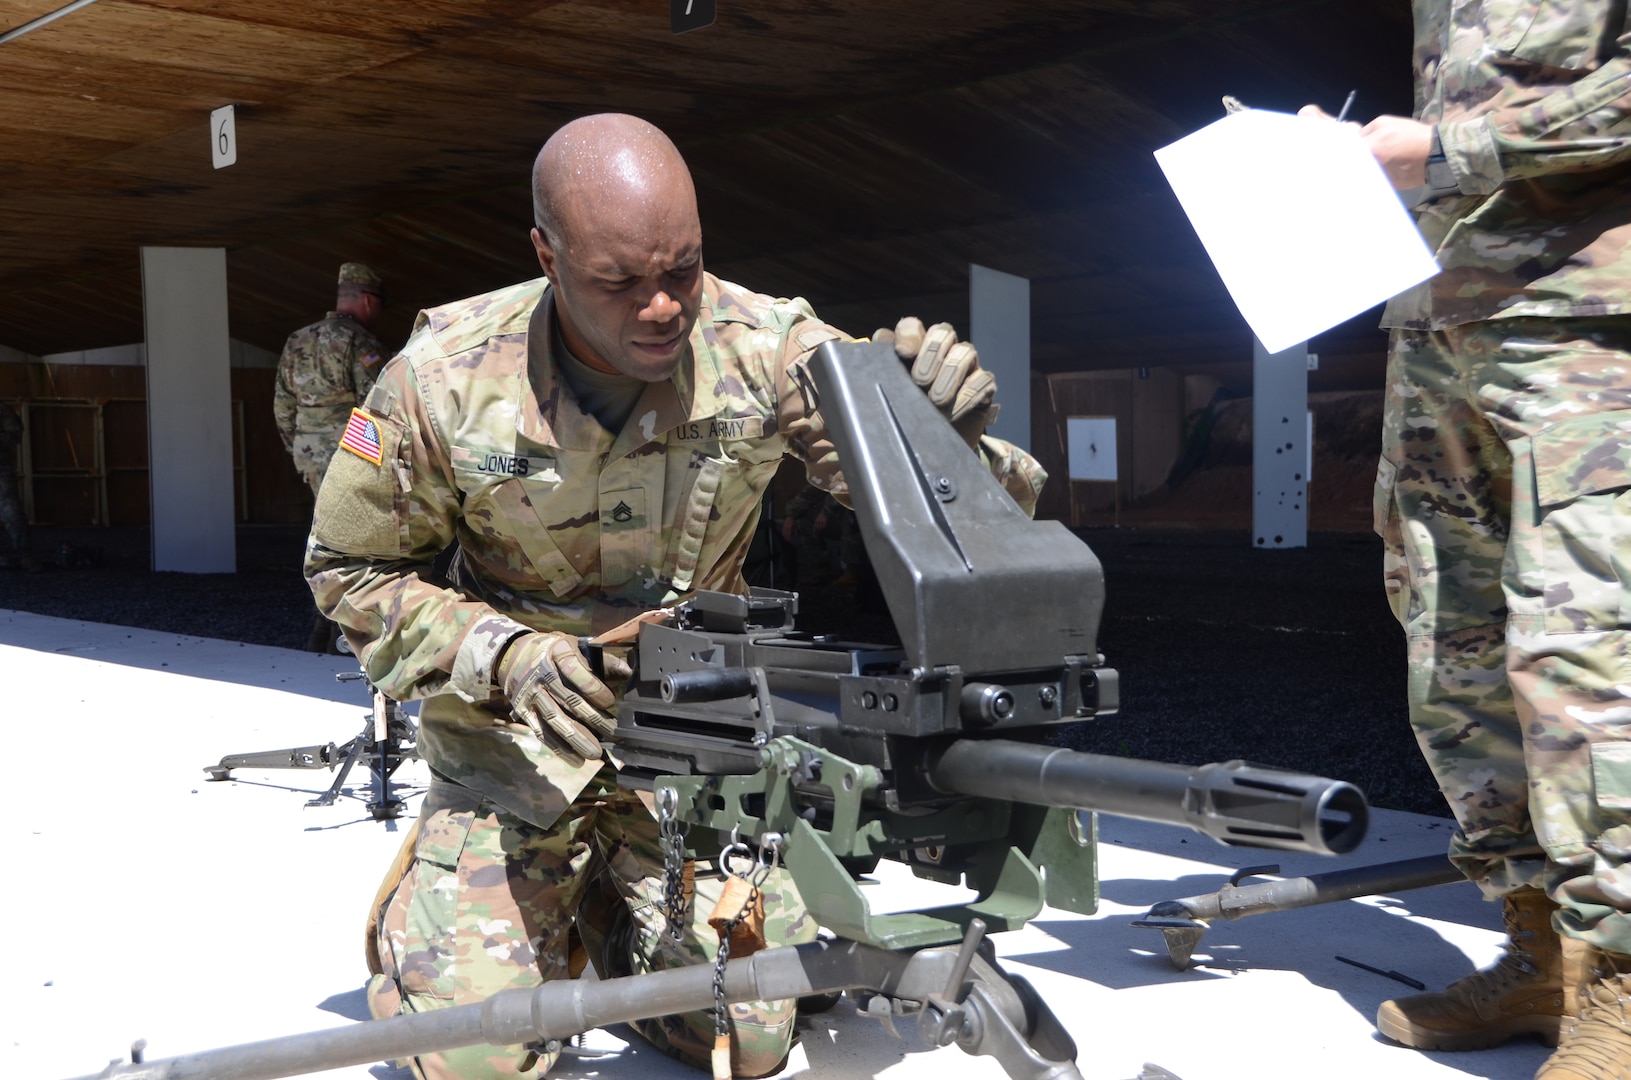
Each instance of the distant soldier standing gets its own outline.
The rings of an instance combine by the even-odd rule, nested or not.
[[[21,421],[11,405],[0,405],[0,529],[8,539],[10,550],[0,553],[0,567],[11,568],[20,567],[31,571],[39,569],[39,564],[27,549],[28,533],[26,520],[18,495],[16,480],[17,451],[24,433]]]
[[[384,353],[372,330],[383,308],[381,275],[364,263],[348,262],[339,267],[336,308],[319,321],[295,331],[286,342],[280,360],[274,392],[274,411],[279,434],[297,469],[315,496],[354,408],[364,400],[383,364]],[[309,652],[338,652],[338,628],[318,612],[306,645]]]
[[[382,279],[376,271],[363,263],[347,262],[340,267],[336,305],[322,320],[295,331],[285,344],[280,361],[274,395],[274,410],[279,433],[298,470],[315,494],[354,407],[362,402],[382,365],[384,353],[372,330],[382,310]]]

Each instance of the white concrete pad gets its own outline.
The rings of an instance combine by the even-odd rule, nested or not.
[[[4,684],[9,776],[0,796],[0,841],[14,858],[0,913],[8,930],[6,1007],[0,1010],[0,1075],[49,1079],[95,1073],[143,1037],[151,1059],[364,1020],[362,930],[366,909],[406,822],[375,822],[365,809],[369,775],[359,767],[335,807],[303,806],[332,780],[329,771],[238,771],[233,782],[208,783],[202,768],[229,753],[347,740],[362,730],[368,701],[362,684],[334,681],[355,663],[341,658],[0,611],[0,684]],[[1336,961],[1338,954],[1438,986],[1499,955],[1499,910],[1464,884],[1214,924],[1187,972],[1173,970],[1158,932],[1129,926],[1155,902],[1216,891],[1236,868],[1279,862],[1286,874],[1314,873],[1443,851],[1450,826],[1442,819],[1378,811],[1369,842],[1341,861],[1223,847],[1179,828],[1101,819],[1102,906],[1091,919],[1050,910],[1025,930],[995,938],[1003,962],[1035,984],[1075,1037],[1086,1080],[1129,1080],[1149,1061],[1185,1080],[1260,1080],[1265,1077],[1527,1080],[1549,1052],[1532,1041],[1469,1054],[1424,1054],[1383,1043],[1370,1026],[1377,1004],[1410,988]],[[994,1060],[927,1048],[907,1021],[898,1040],[845,1004],[810,1019],[784,1075],[859,1077],[1002,1077]],[[591,1033],[588,1046],[617,1054],[563,1063],[557,1075],[610,1080],[692,1080],[701,1075],[656,1053],[625,1030]],[[927,886],[885,863],[874,908],[899,908]],[[383,1064],[338,1069],[324,1076],[402,1080],[408,1074]],[[413,814],[427,774],[417,761],[398,770]]]

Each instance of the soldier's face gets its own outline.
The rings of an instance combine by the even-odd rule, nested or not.
[[[703,281],[701,232],[693,198],[619,206],[597,214],[575,214],[559,250],[536,228],[531,235],[540,263],[556,292],[556,307],[565,344],[580,361],[604,371],[615,371],[649,383],[668,379],[689,355],[689,336],[697,320]]]

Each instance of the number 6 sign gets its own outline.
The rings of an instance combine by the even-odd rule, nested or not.
[[[212,162],[214,168],[219,169],[233,165],[237,159],[237,146],[235,128],[235,106],[227,105],[211,111],[210,118]]]

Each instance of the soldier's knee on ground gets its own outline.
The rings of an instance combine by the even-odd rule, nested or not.
[[[398,1066],[408,1068],[418,1080],[508,1080],[540,1080],[555,1061],[558,1055],[534,1053],[520,1046],[504,1048],[482,1045],[422,1055],[398,1061]],[[454,1002],[425,994],[405,996],[396,980],[389,975],[377,974],[370,979],[366,992],[370,1013],[376,1019],[387,1019],[393,1016],[450,1007]]]
[[[795,1039],[796,999],[770,1002],[760,1001],[738,1003],[730,1006],[732,1076],[744,1080],[772,1075],[783,1068]],[[657,1049],[698,1069],[711,1071],[711,1054],[715,1039],[713,1012],[709,1010],[632,1022],[631,1026]]]

